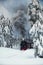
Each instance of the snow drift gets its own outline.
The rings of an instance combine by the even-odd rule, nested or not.
[[[1,47],[0,50],[0,65],[43,65],[43,59],[37,58],[34,57],[34,50],[33,49],[29,49],[25,51],[16,50],[12,49],[6,48]]]

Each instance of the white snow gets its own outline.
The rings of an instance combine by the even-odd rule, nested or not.
[[[29,49],[25,51],[23,51],[12,49],[0,47],[0,65],[43,65],[43,59],[37,58],[34,57],[34,50],[33,49]]]
[[[6,33],[7,33],[11,34],[10,33],[8,26],[5,26],[4,31],[5,29]]]
[[[4,47],[0,48],[0,58],[29,58],[27,57],[32,58],[34,58],[34,51],[35,50],[31,49],[25,51],[21,51],[16,49],[15,51],[15,49],[3,48]],[[31,55],[31,53],[32,53],[32,54]]]

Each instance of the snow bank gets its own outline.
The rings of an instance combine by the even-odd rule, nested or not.
[[[33,49],[29,49],[25,51],[16,50],[12,49],[6,48],[1,47],[0,50],[0,65],[43,65],[43,59],[38,58],[34,58],[34,50]]]
[[[17,50],[13,49],[5,48],[1,47],[0,50],[0,58],[33,58],[34,56],[34,51],[35,50],[31,49],[25,51],[21,51],[16,49]],[[31,55],[31,53],[32,53],[32,54]]]

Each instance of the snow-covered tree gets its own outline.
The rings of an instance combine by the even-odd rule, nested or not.
[[[37,50],[35,51],[35,56],[39,55],[39,56],[43,56],[43,16],[42,16],[42,10],[38,0],[33,0],[33,3],[34,5],[37,5],[38,9],[36,7],[33,7],[36,8],[36,11],[35,12],[37,12],[37,13],[35,13],[36,14],[38,15],[38,18],[35,18],[36,20],[35,20],[35,23],[32,28],[30,29],[29,33],[30,33],[30,36],[33,39],[33,42],[34,42],[34,47]],[[38,5],[39,5],[39,6]],[[34,12],[33,13],[34,13]],[[33,14],[32,14],[33,15]],[[36,17],[37,17],[37,16]],[[33,18],[33,17],[32,18]],[[34,21],[33,22],[34,22]]]
[[[39,0],[32,0],[32,4],[31,2],[28,6],[28,10],[29,20],[31,22],[33,22],[33,25],[39,18],[39,14],[38,16],[39,10],[41,13],[41,9],[40,5]]]
[[[5,46],[4,43],[5,42],[2,30],[3,30],[3,28],[2,24],[5,18],[2,14],[0,17],[0,46],[4,46],[3,47]]]

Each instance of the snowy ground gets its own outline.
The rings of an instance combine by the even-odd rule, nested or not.
[[[6,48],[1,47],[0,50],[0,65],[43,65],[43,59],[39,58],[35,58],[34,55],[34,50],[33,49],[29,49],[25,51],[16,50],[12,49]]]

